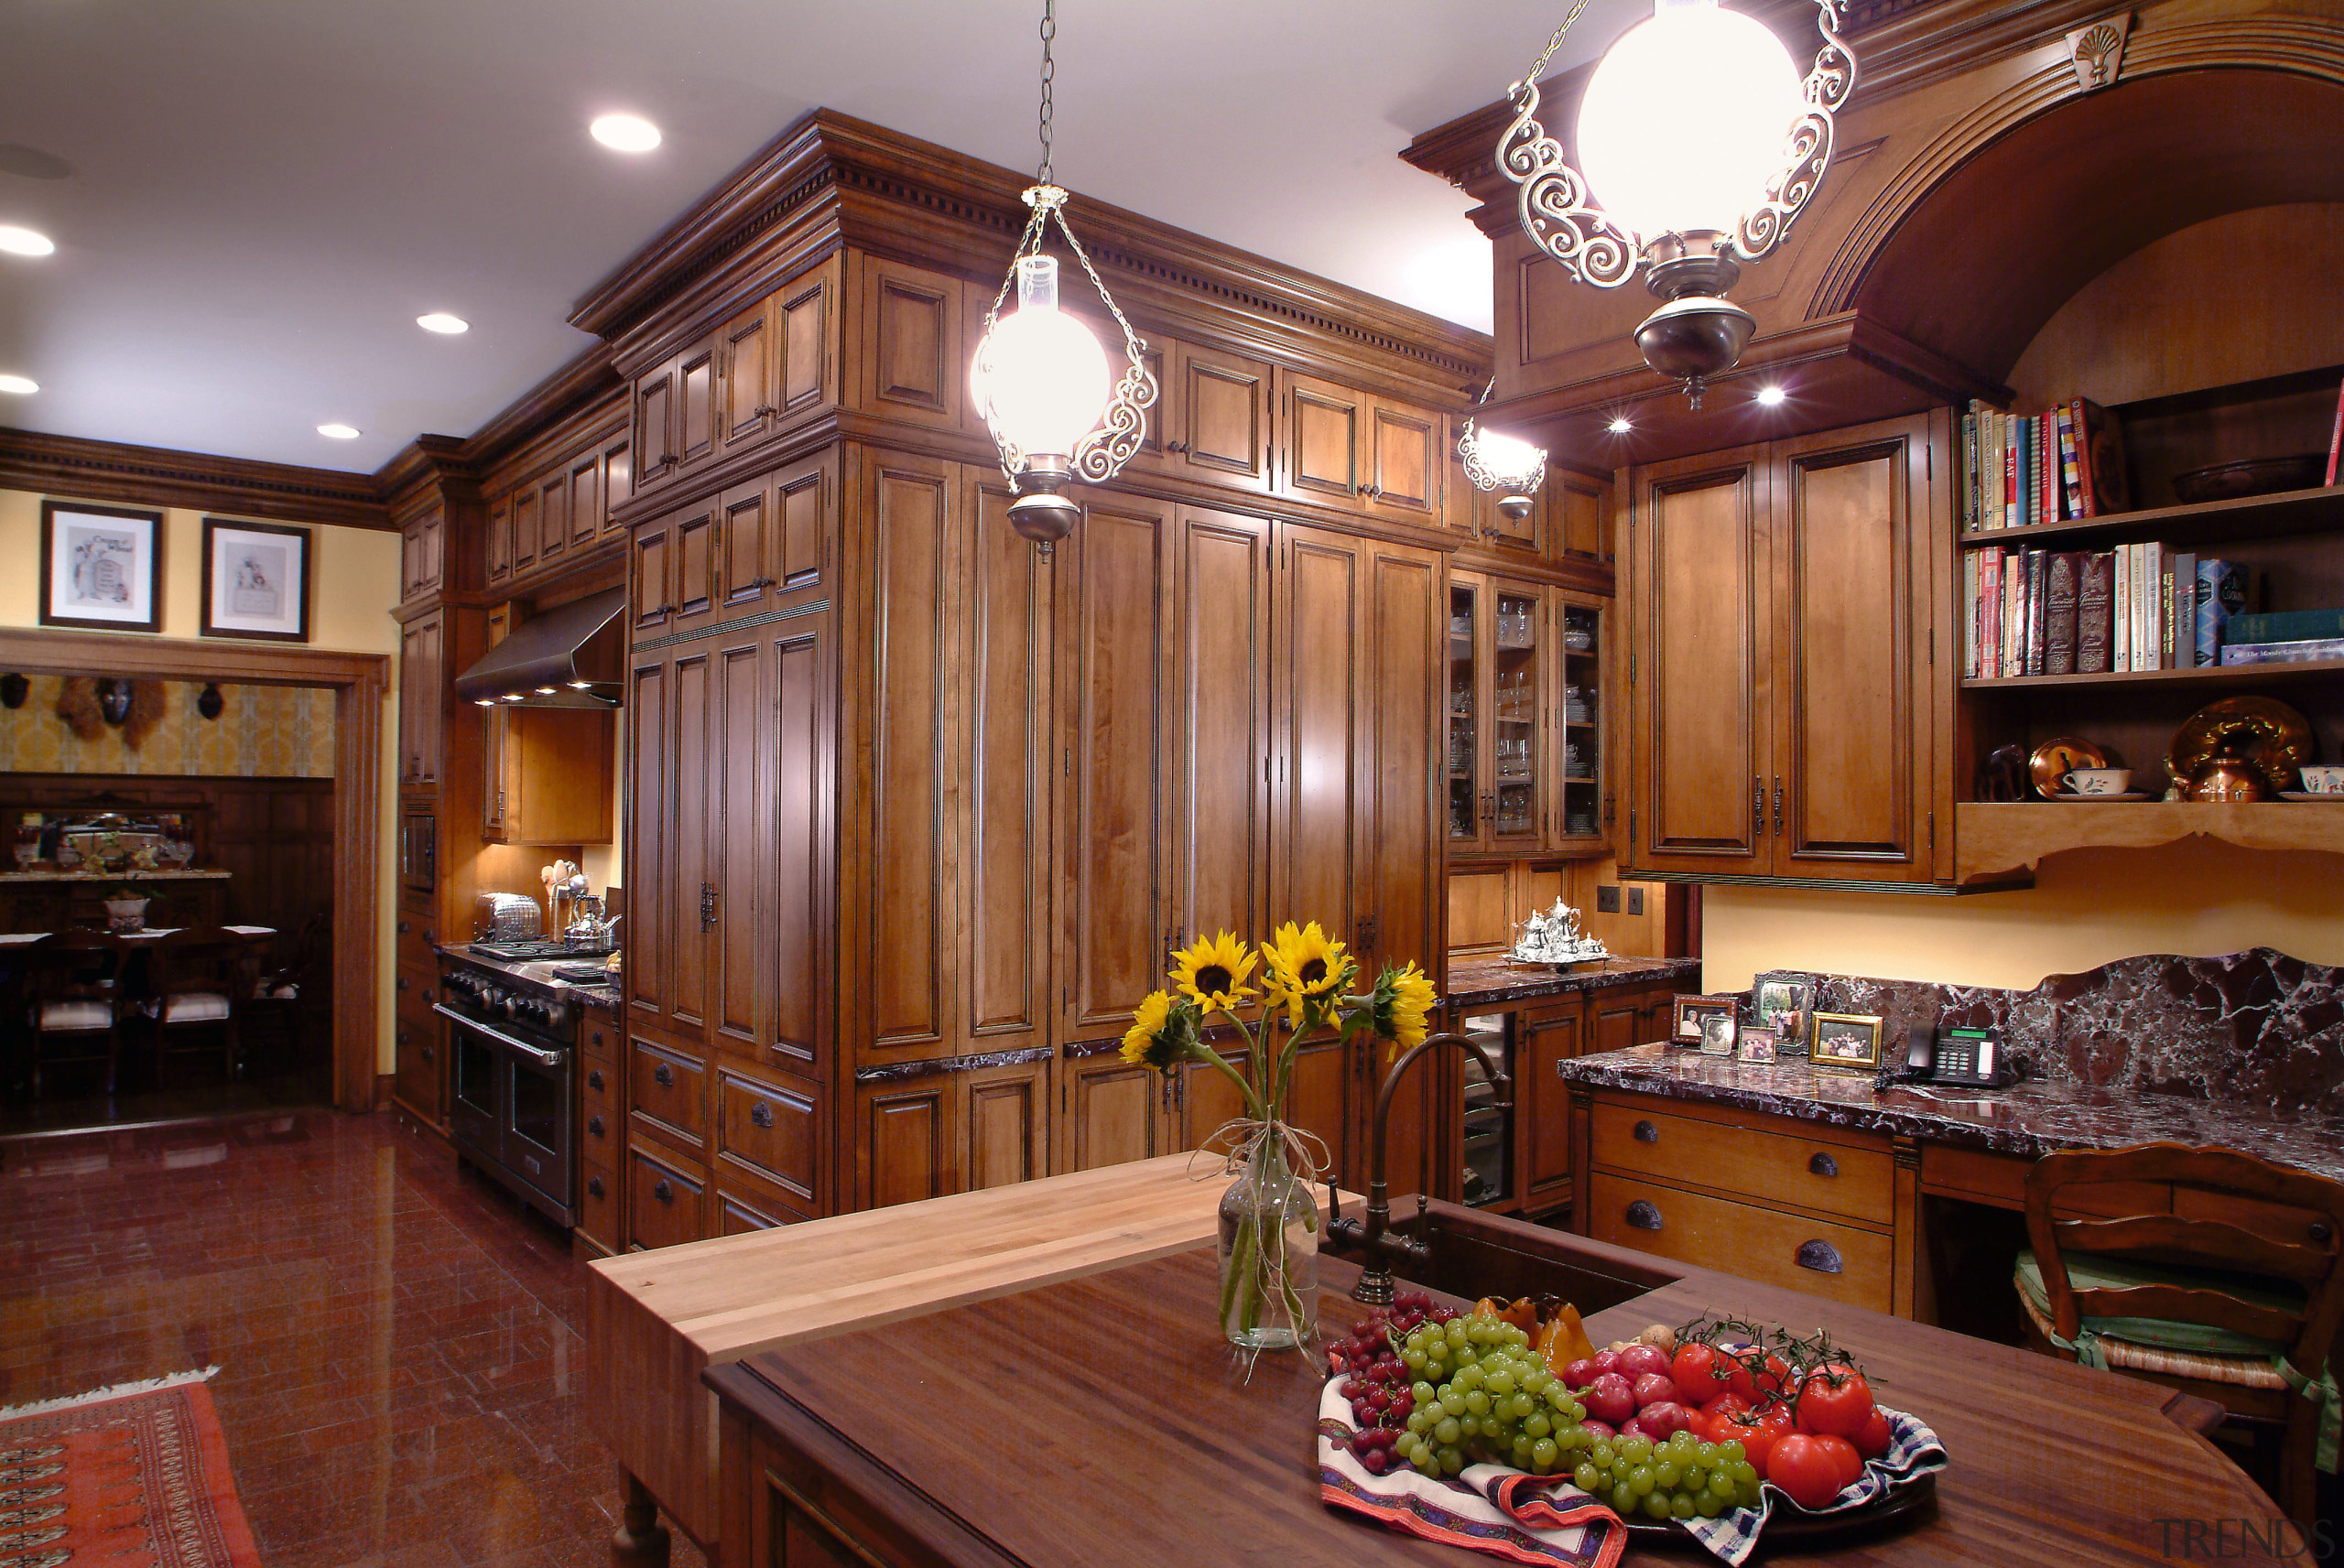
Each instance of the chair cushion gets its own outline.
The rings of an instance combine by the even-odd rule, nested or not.
[[[67,1000],[44,1004],[40,1011],[39,1028],[44,1031],[99,1030],[112,1027],[114,1020],[110,1003],[95,1000]]]
[[[2171,1320],[2083,1316],[2080,1326],[2108,1341],[2196,1357],[2252,1358],[2273,1381],[2266,1384],[2258,1378],[2223,1377],[2219,1379],[2250,1383],[2253,1386],[2284,1386],[2270,1363],[2287,1346],[2215,1326]],[[2238,1278],[2087,1254],[2069,1254],[2065,1257],[2071,1286],[2077,1290],[2120,1289],[2155,1284],[2208,1289],[2278,1311],[2301,1312],[2305,1304],[2301,1294],[2241,1281]],[[2037,1259],[2030,1249],[2019,1252],[2014,1282],[2031,1315],[2046,1324],[2053,1316]],[[2111,1346],[2108,1354],[2112,1364],[2118,1357]],[[2218,1376],[2194,1371],[2193,1376]]]
[[[228,997],[216,993],[179,993],[169,998],[164,1010],[163,1022],[167,1023],[183,1023],[223,1020],[231,1015]]]

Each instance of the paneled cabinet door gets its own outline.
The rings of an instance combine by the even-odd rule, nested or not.
[[[769,430],[779,411],[774,388],[775,302],[770,296],[749,307],[724,325],[718,333],[721,376],[715,437],[719,450],[730,451],[754,443]]]
[[[669,558],[667,579],[672,609],[671,627],[680,632],[715,620],[722,602],[721,564],[722,559],[721,538],[722,512],[718,499],[713,497],[671,515],[665,523]]]
[[[1205,481],[1255,492],[1267,492],[1272,482],[1274,391],[1272,369],[1267,363],[1216,350],[1176,342],[1166,354],[1166,376],[1159,410],[1166,470]]]
[[[509,781],[507,774],[507,713],[502,706],[489,708],[483,714],[482,790],[483,838],[490,842],[502,842],[505,838]],[[510,633],[514,623],[512,605],[505,604],[491,608],[485,618],[485,648],[494,649]]]
[[[855,1083],[854,1156],[857,1207],[874,1208],[1019,1182],[1047,1173],[1050,1130],[1049,1099],[1050,1062],[1044,1060],[963,1071],[935,1072],[913,1076],[861,1076]]]
[[[548,565],[560,558],[567,551],[570,534],[570,476],[566,465],[541,477],[537,482],[539,494],[538,514],[540,528],[538,556],[540,565]]]
[[[486,509],[486,551],[485,579],[492,586],[499,585],[510,577],[513,568],[514,537],[511,496],[501,495],[490,500]]]
[[[1765,702],[1774,653],[1770,587],[1769,474],[1764,449],[1753,447],[1636,470],[1628,603],[1631,644],[1628,864],[1642,870],[1762,875],[1773,870],[1772,840],[1765,833],[1766,783],[1776,770]]]
[[[624,428],[603,438],[600,453],[602,497],[601,524],[604,534],[624,532],[625,525],[614,520],[615,510],[633,493],[634,441],[631,430]]]
[[[444,616],[437,611],[410,622],[403,628],[400,667],[401,779],[404,784],[437,784],[444,740],[442,686],[444,676]]]
[[[595,449],[572,458],[568,467],[566,500],[570,543],[573,549],[581,549],[593,543],[606,524],[605,492],[603,488],[604,460],[600,442]]]
[[[1182,506],[1173,535],[1173,642],[1161,708],[1174,727],[1162,796],[1169,815],[1167,845],[1172,858],[1170,925],[1180,944],[1226,929],[1249,941],[1267,936],[1267,874],[1271,843],[1269,747],[1271,607],[1274,589],[1269,525],[1257,518]]]
[[[860,403],[867,411],[920,424],[950,427],[961,425],[968,366],[963,355],[961,282],[958,278],[866,254],[863,259]]]
[[[1346,508],[1358,505],[1362,487],[1370,481],[1364,470],[1372,460],[1373,399],[1369,395],[1281,369],[1275,373],[1280,405],[1281,452],[1277,486],[1284,494]]]
[[[1931,657],[1931,562],[1953,557],[1931,528],[1930,416],[1915,416],[1775,443],[1772,481],[1773,603],[1773,772],[1769,802],[1774,875],[1926,882],[1936,876],[1930,834],[1936,731]]]
[[[1055,1124],[1056,1146],[1053,1171],[1057,1173],[1092,1169],[1154,1157],[1170,1152],[1173,1121],[1161,1075],[1151,1066],[1125,1062],[1113,1049],[1059,1062],[1059,1114]]]
[[[668,480],[685,465],[709,457],[716,449],[716,431],[720,418],[715,365],[719,335],[712,333],[637,377],[635,384],[634,451],[635,456],[635,488],[638,492]]]
[[[625,735],[626,806],[625,885],[634,890],[627,914],[625,989],[632,1021],[649,1022],[664,1017],[669,993],[678,897],[672,884],[675,859],[669,746],[673,738],[675,672],[671,656],[638,655],[630,670]],[[697,928],[696,891],[693,931]]]
[[[1521,1026],[1521,1044],[1514,1087],[1520,1167],[1516,1176],[1526,1212],[1536,1213],[1559,1206],[1568,1192],[1570,1175],[1568,1139],[1568,1084],[1556,1074],[1558,1062],[1582,1054],[1587,1016],[1575,1005],[1564,1009],[1540,1008],[1525,1011]],[[1599,1000],[1608,993],[1598,991],[1590,1000]]]
[[[524,481],[515,489],[512,501],[513,535],[512,568],[516,576],[526,575],[537,564],[540,542],[541,494],[535,481]]]
[[[1173,724],[1164,701],[1174,605],[1175,507],[1165,502],[1088,492],[1082,524],[1056,548],[1060,775],[1054,815],[1058,827],[1058,987],[1061,1042],[1082,1042],[1120,1036],[1140,1000],[1160,985],[1172,939],[1168,814],[1159,808],[1159,793],[1174,746]]]
[[[1385,397],[1375,398],[1367,419],[1366,476],[1363,490],[1370,515],[1436,528],[1445,522],[1448,416]]]

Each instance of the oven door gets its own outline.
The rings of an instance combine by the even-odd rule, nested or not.
[[[573,1205],[571,1191],[571,1148],[574,1128],[569,1052],[538,1050],[516,1045],[505,1054],[507,1112],[502,1129],[503,1162],[510,1174],[529,1184],[567,1217]]]
[[[451,1055],[450,1134],[459,1150],[477,1161],[501,1163],[500,1130],[505,1121],[505,1049],[496,1037],[452,1010],[435,1008],[450,1020],[449,1040]]]

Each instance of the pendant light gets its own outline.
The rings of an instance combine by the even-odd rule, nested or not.
[[[1047,551],[1080,520],[1080,507],[1064,492],[1073,480],[1101,483],[1119,472],[1145,438],[1145,411],[1156,399],[1156,384],[1145,366],[1145,347],[1110,295],[1065,219],[1066,190],[1053,182],[1052,152],[1055,0],[1044,0],[1039,126],[1041,156],[1035,185],[1022,193],[1030,216],[987,319],[971,371],[973,404],[994,438],[1004,472],[1018,496],[1008,510],[1015,529]],[[1080,320],[1058,308],[1059,262],[1040,250],[1052,222],[1123,335],[1127,368],[1111,387],[1109,363],[1096,338]],[[1017,308],[1002,314],[1014,286]]]
[[[1679,383],[1697,408],[1705,382],[1737,363],[1756,322],[1725,297],[1744,263],[1768,254],[1804,208],[1827,169],[1833,146],[1834,117],[1855,83],[1856,58],[1839,35],[1842,0],[1817,0],[1821,45],[1803,81],[1780,41],[1759,20],[1709,0],[1655,0],[1654,14],[1614,43],[1587,82],[1577,125],[1578,170],[1536,120],[1538,79],[1587,2],[1577,0],[1525,77],[1507,89],[1516,115],[1497,144],[1498,165],[1518,189],[1518,218],[1526,235],[1577,281],[1614,288],[1643,269],[1648,289],[1664,302],[1634,334],[1648,365]]]
[[[1481,491],[1498,492],[1497,508],[1503,516],[1518,521],[1532,512],[1537,489],[1545,482],[1546,451],[1516,437],[1478,428],[1478,416],[1466,421],[1456,449],[1467,478]],[[1480,403],[1486,404],[1494,392],[1494,377],[1482,393]]]

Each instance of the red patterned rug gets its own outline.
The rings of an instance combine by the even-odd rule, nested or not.
[[[223,1437],[205,1385],[206,1370],[0,1411],[0,1568],[259,1568],[260,1559],[232,1482]]]

